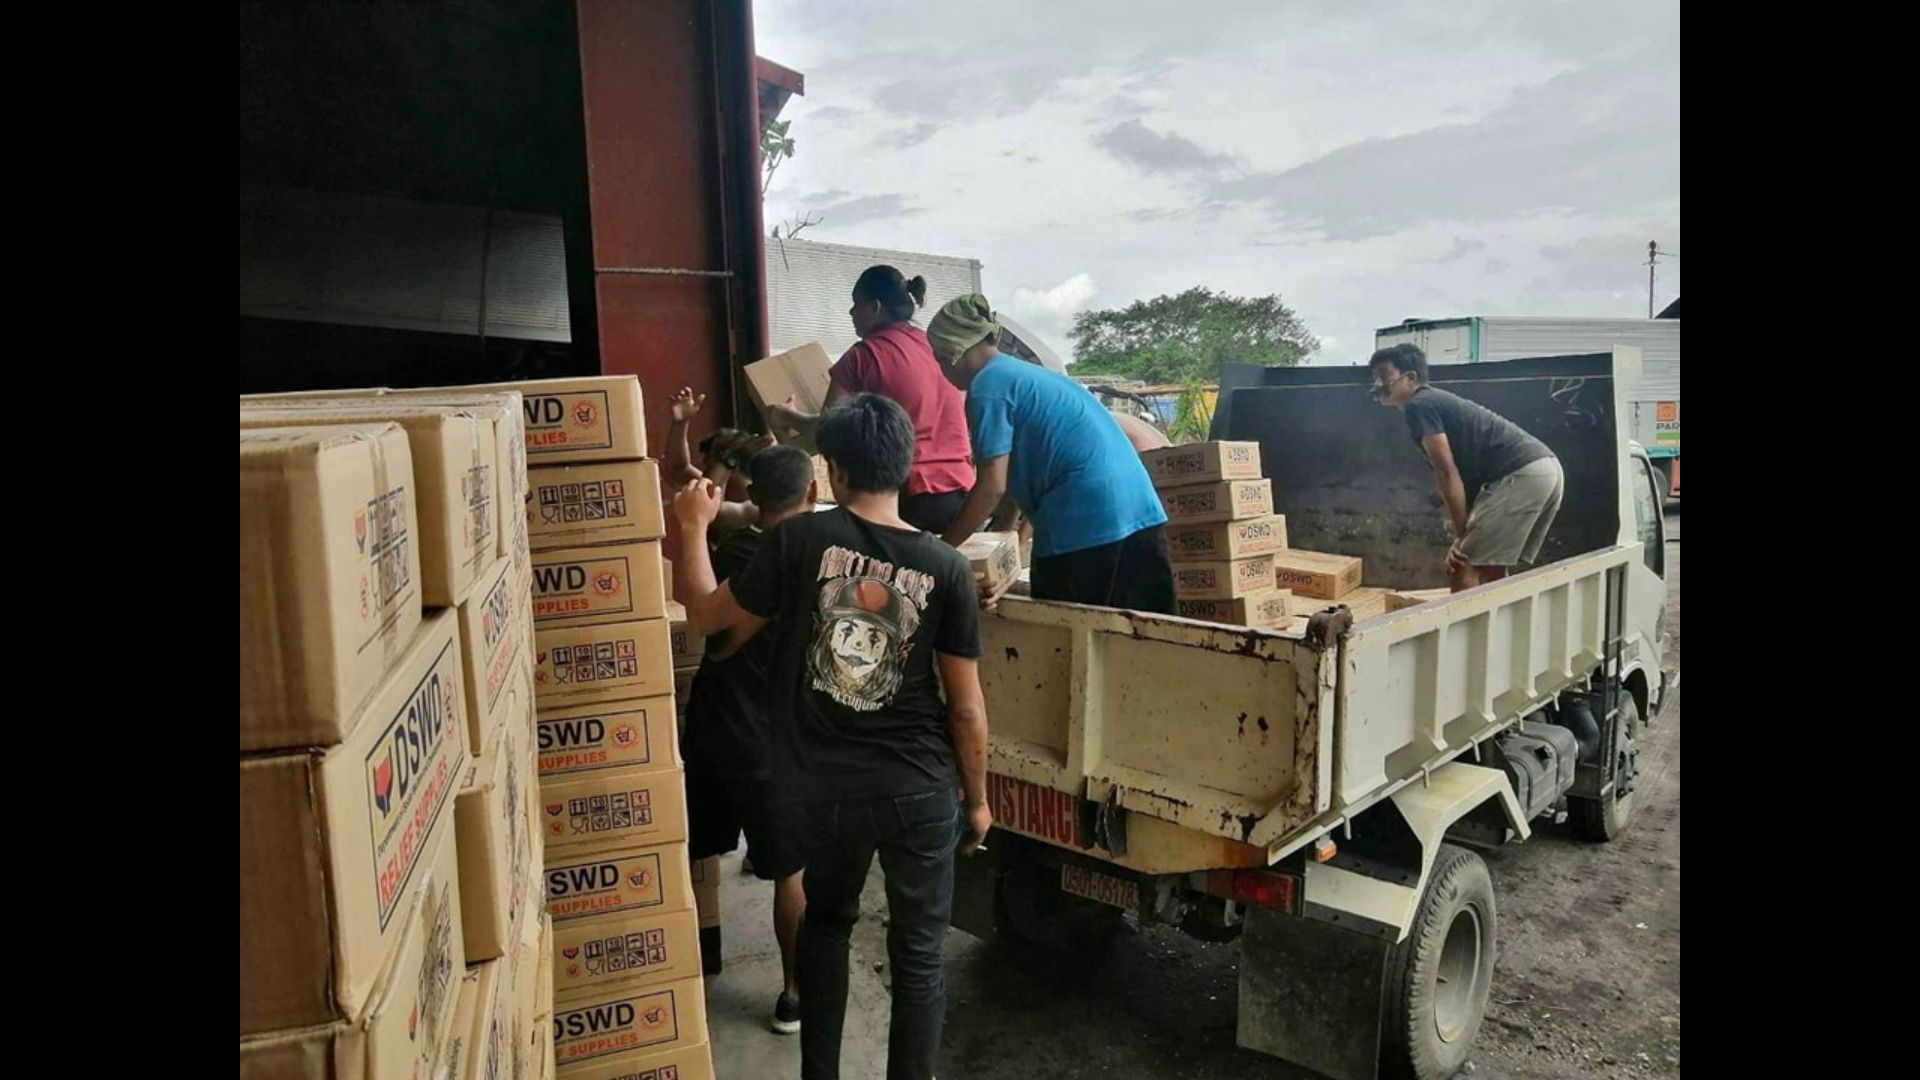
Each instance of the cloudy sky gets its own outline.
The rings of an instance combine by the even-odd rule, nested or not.
[[[1279,293],[1323,341],[1318,363],[1363,362],[1375,329],[1407,318],[1482,315],[1645,316],[1647,241],[1680,251],[1678,0],[1491,0],[1323,2],[1319,0],[755,0],[758,53],[805,73],[807,93],[785,107],[799,148],[768,193],[768,227],[805,211],[822,219],[810,239],[980,258],[986,294],[1067,354],[1072,314],[1202,285],[1237,294]],[[1679,262],[1662,260],[1655,300],[1662,307],[1679,293]]]

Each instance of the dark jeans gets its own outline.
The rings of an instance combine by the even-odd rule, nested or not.
[[[901,496],[899,510],[901,518],[913,527],[939,536],[943,534],[964,505],[969,493],[965,491],[926,493]]]
[[[1030,588],[1032,598],[1112,607],[1148,613],[1175,614],[1171,564],[1164,526],[1152,526],[1113,543],[1032,560]]]
[[[952,787],[906,797],[806,804],[804,808],[806,836],[806,913],[799,933],[798,952],[803,1080],[838,1080],[843,1026],[848,994],[849,943],[866,877],[876,850],[883,868],[888,906],[887,949],[893,982],[887,1080],[929,1080],[941,1040],[945,1003],[941,953],[953,901],[955,851],[959,836],[958,802]]]

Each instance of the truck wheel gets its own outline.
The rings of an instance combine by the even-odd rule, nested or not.
[[[1064,892],[1059,888],[1060,867],[1005,851],[996,897],[996,931],[1053,950],[1080,950],[1096,947],[1123,929],[1123,914],[1119,909]]]
[[[1432,873],[1409,936],[1388,956],[1388,1015],[1382,1041],[1382,1074],[1417,1080],[1448,1080],[1466,1063],[1485,1013],[1493,970],[1497,913],[1491,877],[1481,857],[1465,849],[1444,843],[1436,856]]]
[[[1600,842],[1611,841],[1627,829],[1637,808],[1637,790],[1640,780],[1638,753],[1642,726],[1636,699],[1629,693],[1623,691],[1620,698],[1619,745],[1615,749],[1614,788],[1609,797],[1598,799],[1573,799],[1570,808],[1576,832],[1585,839]]]

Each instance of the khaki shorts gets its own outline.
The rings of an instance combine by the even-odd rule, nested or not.
[[[1550,457],[1529,464],[1483,487],[1471,507],[1465,534],[1459,544],[1473,566],[1510,567],[1519,563],[1534,564],[1560,507],[1564,488],[1564,473],[1558,460]]]

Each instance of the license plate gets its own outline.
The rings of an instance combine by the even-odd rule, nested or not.
[[[1131,910],[1136,906],[1137,890],[1133,882],[1086,869],[1075,865],[1062,865],[1061,888],[1068,893],[1125,910]]]

